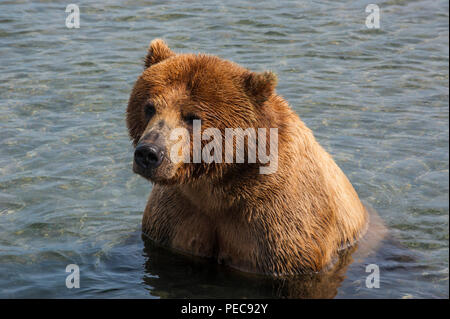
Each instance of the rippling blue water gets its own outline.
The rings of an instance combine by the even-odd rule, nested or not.
[[[176,52],[208,52],[236,62],[256,71],[271,69],[279,76],[278,93],[284,96],[349,177],[363,200],[375,208],[388,226],[395,245],[391,245],[367,260],[354,262],[342,277],[335,293],[336,297],[437,298],[448,297],[449,136],[448,1],[378,1],[381,11],[381,29],[368,30],[365,25],[367,1],[257,1],[211,1],[200,3],[173,1],[116,1],[101,4],[97,1],[80,1],[81,29],[65,28],[65,2],[1,1],[0,9],[0,297],[263,297],[280,296],[270,279],[252,278],[199,260],[173,254],[144,243],[140,235],[141,216],[151,185],[131,172],[132,148],[127,135],[124,118],[128,96],[136,77],[142,70],[146,47],[154,37],[164,38]],[[372,290],[365,287],[365,263],[380,264],[381,288]],[[65,267],[73,263],[80,265],[81,289],[67,289]]]

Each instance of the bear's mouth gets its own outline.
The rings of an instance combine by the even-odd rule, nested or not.
[[[149,180],[151,180],[153,175],[154,175],[154,170],[156,169],[145,169],[141,167],[134,161],[133,162],[133,172]]]
[[[141,176],[147,180],[155,184],[168,185],[172,185],[177,183],[177,181],[171,173],[170,165],[165,165],[166,157],[163,161],[163,165],[155,168],[144,168],[139,165],[133,160],[133,172]]]

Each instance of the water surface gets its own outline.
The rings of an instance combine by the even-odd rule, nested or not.
[[[156,37],[164,38],[175,52],[210,52],[258,71],[272,69],[279,77],[278,93],[284,96],[347,175],[363,200],[375,208],[389,228],[392,240],[367,259],[356,261],[337,276],[324,295],[339,298],[448,298],[449,184],[448,1],[378,1],[381,11],[381,29],[369,30],[365,25],[367,1],[257,1],[211,1],[200,3],[173,1],[114,1],[102,4],[97,1],[80,1],[81,29],[65,28],[65,1],[0,1],[0,297],[10,298],[39,297],[135,297],[144,298],[179,297],[302,297],[288,289],[289,283],[241,274],[205,261],[170,253],[143,241],[140,232],[141,217],[151,185],[131,172],[132,147],[128,138],[124,119],[128,96],[136,78],[143,68],[143,59],[149,42]],[[72,263],[80,265],[81,289],[66,289],[66,266]],[[365,265],[375,263],[380,266],[381,288],[367,289]]]

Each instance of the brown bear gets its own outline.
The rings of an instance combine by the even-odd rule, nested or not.
[[[135,147],[133,170],[154,183],[143,217],[143,232],[155,242],[182,252],[209,258],[243,271],[276,275],[286,275],[320,271],[330,266],[342,250],[355,244],[367,229],[369,216],[348,179],[330,156],[318,143],[311,132],[283,98],[275,93],[277,79],[272,72],[255,73],[219,57],[203,54],[175,54],[160,38],[151,42],[145,61],[145,69],[133,88],[127,109],[127,126]],[[277,129],[277,170],[269,174],[261,174],[259,160],[255,163],[249,162],[174,162],[168,154],[175,143],[188,144],[191,158],[195,148],[193,138],[173,140],[169,132],[181,127],[193,134],[193,122],[201,120],[201,129],[216,128],[223,133],[226,128]],[[203,147],[208,141],[201,140]]]

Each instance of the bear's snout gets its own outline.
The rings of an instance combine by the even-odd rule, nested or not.
[[[134,160],[138,167],[143,170],[151,170],[156,168],[161,165],[163,159],[164,153],[161,147],[155,144],[143,143],[139,143],[135,150],[134,156]]]

